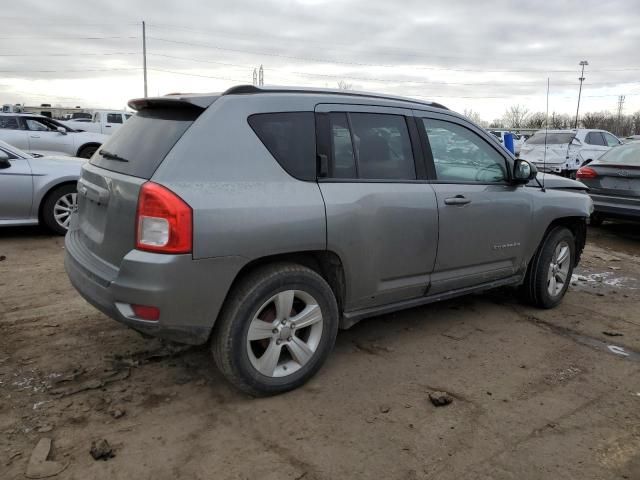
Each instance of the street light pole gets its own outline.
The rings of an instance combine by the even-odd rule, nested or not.
[[[575,126],[573,127],[577,129],[578,123],[578,118],[580,102],[581,94],[582,84],[585,79],[584,74],[584,70],[585,66],[589,65],[588,61],[584,60],[579,62],[579,64],[582,68],[581,69],[581,75],[579,79],[580,83],[579,89],[579,93],[577,107],[574,125]]]

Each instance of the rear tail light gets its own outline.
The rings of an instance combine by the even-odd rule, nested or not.
[[[192,209],[183,200],[170,190],[153,182],[146,182],[141,188],[138,200],[136,224],[136,249],[154,252],[175,254],[190,253],[192,249]]]
[[[591,179],[599,177],[597,173],[594,169],[587,166],[582,167],[577,170],[576,174],[576,178],[579,179]]]

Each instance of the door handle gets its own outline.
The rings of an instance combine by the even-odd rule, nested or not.
[[[38,135],[30,135],[31,138],[40,138],[40,136]]]
[[[467,198],[462,195],[457,195],[454,197],[446,198],[443,202],[447,205],[465,205],[471,203],[471,200]]]

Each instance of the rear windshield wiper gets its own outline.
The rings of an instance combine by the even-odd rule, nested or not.
[[[99,150],[99,154],[106,158],[117,161],[124,162],[129,162],[129,160],[122,157],[118,155],[108,151],[104,149]]]

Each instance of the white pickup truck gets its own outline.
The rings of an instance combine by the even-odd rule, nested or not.
[[[94,110],[91,120],[73,120],[63,121],[64,124],[76,130],[99,133],[109,135],[123,124],[126,120],[132,116],[132,113],[124,111]]]

